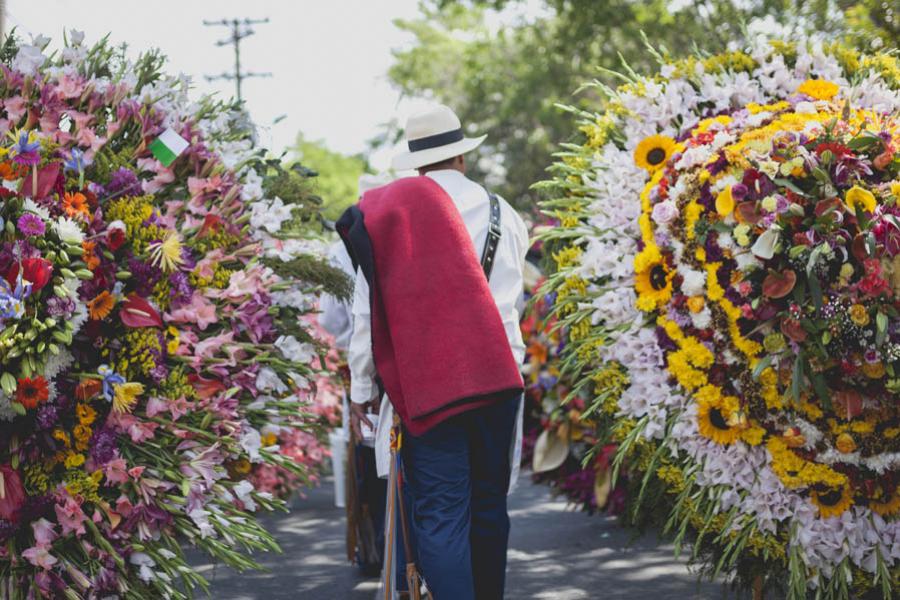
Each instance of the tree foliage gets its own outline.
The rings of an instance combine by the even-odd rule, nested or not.
[[[336,220],[344,210],[358,199],[358,181],[360,176],[370,170],[367,162],[361,155],[345,155],[327,148],[323,142],[306,140],[301,133],[293,146],[289,147],[288,151],[293,158],[318,174],[313,181],[314,190],[322,199],[322,215],[329,220]]]
[[[571,134],[571,119],[556,108],[557,103],[584,105],[597,101],[587,92],[574,94],[585,80],[608,77],[602,69],[622,70],[624,62],[637,71],[653,68],[655,61],[644,40],[665,53],[677,56],[695,50],[716,50],[744,37],[748,25],[769,18],[768,22],[788,32],[815,31],[824,36],[849,35],[859,44],[897,45],[899,13],[886,1],[849,2],[842,0],[680,0],[545,0],[546,12],[535,18],[523,14],[511,24],[493,28],[495,10],[503,10],[507,17],[523,12],[521,0],[433,0],[422,3],[420,18],[395,22],[415,38],[412,46],[395,52],[395,62],[388,74],[404,95],[436,99],[453,107],[472,133],[488,133],[488,140],[470,160],[475,175],[522,209],[533,209],[537,195],[529,186],[540,179],[554,149]]]

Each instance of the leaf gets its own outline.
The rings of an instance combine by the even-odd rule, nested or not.
[[[876,315],[876,345],[881,346],[885,342],[889,321],[887,315],[879,311]]]
[[[803,376],[802,353],[796,357],[792,373],[791,392],[795,402],[799,402],[801,386],[801,380]]]
[[[815,392],[823,407],[827,410],[831,410],[832,406],[830,391],[825,382],[821,374],[812,372],[808,375],[812,382]]]
[[[774,178],[773,182],[788,189],[798,195],[804,197],[809,197],[809,195],[796,185],[788,179],[780,178]]]
[[[760,360],[754,368],[752,374],[753,380],[758,380],[761,373],[771,364],[774,359],[774,356],[768,353],[764,358]]]

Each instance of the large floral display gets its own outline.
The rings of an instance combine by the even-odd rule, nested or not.
[[[262,467],[273,467],[305,478],[308,468],[278,446],[315,416],[309,406],[322,350],[301,319],[314,305],[318,280],[340,295],[343,281],[328,270],[303,232],[317,211],[302,169],[284,169],[253,148],[251,127],[240,109],[209,100],[189,101],[186,80],[163,75],[161,56],[150,52],[131,62],[106,41],[89,48],[75,31],[61,50],[51,53],[44,38],[20,45],[10,37],[0,52],[0,133],[0,480],[0,598],[181,598],[207,582],[184,561],[183,545],[191,544],[236,569],[255,567],[249,552],[278,548],[253,513],[284,505],[254,484]]]
[[[568,337],[566,367],[576,384],[596,384],[593,414],[602,415],[598,439],[619,443],[613,469],[630,475],[627,515],[632,522],[666,528],[680,545],[691,541],[695,556],[710,574],[729,573],[760,597],[895,597],[900,591],[900,183],[900,63],[890,55],[865,56],[842,46],[778,41],[710,57],[662,62],[660,73],[646,78],[631,74],[619,89],[595,86],[609,96],[602,113],[579,113],[585,143],[567,147],[556,167],[556,197],[544,209],[561,223],[545,237],[559,270],[548,281]]]
[[[562,374],[562,358],[565,353],[565,338],[553,313],[555,294],[549,293],[531,297],[526,315],[520,326],[526,345],[526,359],[523,373],[525,384],[524,439],[522,457],[522,466],[531,469],[533,481],[549,486],[555,495],[563,497],[573,506],[592,514],[607,507],[614,514],[620,509],[624,488],[621,481],[617,489],[612,490],[610,460],[615,449],[615,444],[600,445],[596,435],[596,418],[587,408],[596,383],[583,390],[572,390],[570,378]],[[544,284],[541,279],[535,286],[539,290]]]

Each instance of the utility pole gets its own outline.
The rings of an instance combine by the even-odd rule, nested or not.
[[[255,33],[251,25],[269,23],[269,18],[255,20],[254,19],[224,19],[217,21],[204,20],[203,25],[208,26],[225,26],[231,29],[230,37],[216,42],[217,46],[233,45],[234,50],[235,62],[233,74],[226,72],[219,75],[204,77],[209,81],[223,79],[235,81],[236,91],[236,96],[239,102],[242,101],[242,80],[253,77],[272,77],[271,73],[246,72],[241,70],[240,51],[240,43],[242,39]]]

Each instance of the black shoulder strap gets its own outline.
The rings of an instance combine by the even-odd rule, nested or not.
[[[487,236],[481,259],[481,264],[483,268],[487,279],[490,280],[492,270],[496,253],[501,237],[501,209],[499,200],[495,194],[489,192],[490,208],[490,219]]]

